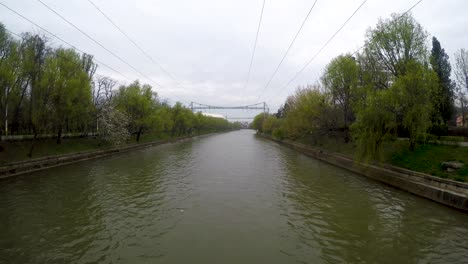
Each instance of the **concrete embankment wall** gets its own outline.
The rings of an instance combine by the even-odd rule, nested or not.
[[[317,149],[306,145],[291,141],[285,140],[278,140],[265,135],[261,135],[264,137],[296,150],[306,155],[353,172],[384,183],[409,192],[432,200],[440,203],[463,211],[468,212],[468,184],[440,178],[425,174],[389,165],[376,165],[357,162],[347,157]]]
[[[182,141],[211,135],[214,133],[202,135],[182,137],[166,140],[155,141],[147,143],[129,145],[110,149],[82,152],[51,156],[16,162],[10,163],[6,165],[0,166],[0,179],[6,178],[18,175],[64,165],[80,161],[92,159],[109,156],[116,154],[138,149],[169,143],[181,142]]]

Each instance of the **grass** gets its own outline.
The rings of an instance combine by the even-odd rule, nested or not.
[[[463,147],[452,145],[430,144],[421,144],[417,145],[415,150],[411,152],[409,149],[409,141],[391,141],[384,144],[381,162],[408,169],[440,177],[468,183],[468,147]],[[307,137],[297,140],[298,142],[320,148],[329,151],[341,154],[350,157],[355,157],[357,147],[352,143],[344,143],[343,139],[335,138],[325,138],[316,139],[312,137]],[[446,171],[441,164],[446,161],[457,161],[462,163],[466,166],[459,170],[451,172]]]
[[[86,138],[66,138],[62,139],[62,144],[56,144],[56,139],[48,139],[36,140],[33,152],[31,159],[49,156],[67,154],[88,151],[108,149],[114,146],[105,143],[98,139],[90,137]],[[0,165],[8,164],[8,163],[30,159],[28,155],[31,145],[31,141],[15,141],[13,142],[0,142]],[[171,135],[164,133],[157,133],[155,134],[150,133],[146,134],[142,134],[139,143],[145,143],[154,141],[172,139]],[[132,144],[136,144],[136,138],[134,135],[127,143],[128,145]],[[211,133],[216,131],[206,130],[208,131],[201,131],[201,134]]]
[[[413,152],[409,151],[408,142],[391,142],[384,148],[385,154],[385,162],[397,166],[416,171],[422,172],[436,176],[464,182],[468,181],[468,148],[464,147],[444,145],[434,144],[419,144]],[[464,168],[452,172],[448,172],[442,167],[441,163],[445,161],[457,161],[466,164]]]
[[[46,156],[66,154],[76,152],[88,151],[93,150],[109,148],[110,146],[103,145],[100,141],[94,138],[69,138],[62,140],[62,144],[56,144],[56,139],[51,139],[37,140],[35,143],[32,158],[44,157]],[[1,142],[0,144],[4,150],[0,152],[0,164],[6,164],[11,162],[29,159],[28,155],[32,141],[16,141],[14,142]]]

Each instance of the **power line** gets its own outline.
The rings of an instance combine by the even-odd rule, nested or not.
[[[423,0],[420,0],[416,3],[404,13],[400,16],[400,18],[404,16],[409,13],[413,9],[420,4]]]
[[[36,0],[39,2],[49,10],[55,14],[71,26],[87,37],[89,39],[99,46],[105,50],[110,54],[119,60],[123,63],[130,67],[136,72],[138,73],[145,78],[149,80],[158,86],[162,87],[156,82],[144,74],[136,68],[116,54],[110,50],[102,44],[88,34],[78,27],[61,15],[55,10],[41,0]]]
[[[0,2],[0,4],[18,16],[22,18],[30,23],[35,26],[39,28],[51,36],[59,40],[67,45],[73,49],[78,51],[83,54],[91,54],[86,52],[82,50],[71,44],[60,37],[41,26],[36,23],[18,12],[9,7],[3,3]],[[111,70],[125,78],[125,79],[130,80],[130,79],[119,71],[116,70],[112,67],[94,58],[95,61],[107,68]],[[14,35],[19,36],[18,34],[14,33],[13,32]]]
[[[82,50],[70,43],[55,34],[43,27],[28,18],[1,2],[0,1],[0,5],[1,5],[9,10],[13,13],[32,24],[33,25],[39,28],[54,38],[58,39],[59,40],[73,49],[83,54],[91,54]],[[98,63],[120,75],[125,79],[131,83],[131,79],[126,76],[119,71],[114,69],[114,68],[94,58],[94,60]],[[7,31],[16,36],[19,38],[23,38],[22,37],[21,35],[11,31],[11,30],[6,29]],[[181,102],[187,103],[184,99],[183,101],[180,97],[174,96],[179,99],[180,99]],[[125,85],[125,84],[117,81],[115,82],[119,85]]]
[[[295,80],[300,73],[305,69],[320,52],[318,52],[308,63],[305,67],[302,68],[300,72],[299,72],[284,86],[283,87],[284,90],[291,82]],[[410,12],[424,0],[420,0],[417,2],[406,11],[397,18],[398,19],[400,19],[406,15]],[[364,3],[363,2],[353,14],[347,21],[349,21],[356,12],[361,8]],[[360,50],[366,46],[364,45],[357,50],[352,54],[357,54],[359,51]],[[365,0],[364,2],[366,2]],[[345,23],[346,25],[346,22]]]
[[[100,13],[121,33],[146,57],[154,64],[157,66],[173,80],[177,82],[178,84],[178,82],[172,74],[168,71],[156,60],[151,56],[139,45],[120,27],[101,9],[93,2],[93,1],[89,0],[87,1]]]
[[[301,25],[293,39],[278,65],[265,86],[261,91],[259,96],[256,100],[257,102],[263,92],[268,88],[275,75],[276,75],[280,67],[284,61],[288,54],[290,50],[294,44],[302,29],[308,19],[318,0],[315,0],[307,15],[303,21]]]
[[[243,93],[245,92],[245,88],[246,89],[250,79],[251,71],[255,54],[260,30],[263,17],[264,9],[266,0],[263,0],[262,8],[261,11],[258,25],[255,39],[254,46],[252,54],[248,71],[247,78],[245,84],[243,88]]]
[[[175,82],[176,82],[177,86],[183,87],[180,82],[176,79],[172,73],[171,73],[166,69],[155,59],[150,55],[133,39],[120,27],[111,19],[109,15],[108,15],[92,1],[88,0],[89,3],[100,13],[122,34],[135,46],[138,50],[154,64],[158,67]],[[183,101],[179,96],[173,96],[175,97],[181,101],[187,103],[184,99]]]
[[[330,43],[346,25],[355,15],[362,7],[368,0],[364,0],[352,14],[343,24],[327,41],[311,59],[295,74],[293,78],[289,80],[287,84],[283,87],[283,89],[287,87],[292,82],[312,63],[315,59]]]
[[[9,33],[21,39],[22,38],[24,38],[19,34],[14,32],[8,29],[5,30],[9,32]],[[114,80],[117,86],[124,86],[127,84],[117,81],[119,80]],[[170,98],[167,98],[161,97],[162,100],[170,100]],[[50,34],[52,34],[39,26],[38,27],[40,28]],[[76,49],[77,50],[81,52],[81,53],[88,54],[88,53],[83,52],[80,50],[76,48]],[[62,56],[63,59],[67,59],[68,60],[70,58],[64,57]],[[81,65],[76,64],[76,62],[70,61],[73,63],[79,66]],[[130,79],[126,78],[130,83],[132,82]],[[185,103],[187,102],[184,100],[180,100]],[[100,62],[95,59],[93,60],[97,61],[99,64]],[[74,46],[73,46],[71,46],[74,50],[75,48]],[[60,40],[63,41],[60,38],[56,37]],[[70,46],[66,41],[65,43]],[[182,98],[177,97],[177,98],[181,99]],[[3,5],[1,2],[0,5]],[[105,66],[108,67],[110,66]],[[52,36],[54,36],[53,34]],[[110,69],[112,69],[111,67]],[[124,75],[123,77],[125,77]]]

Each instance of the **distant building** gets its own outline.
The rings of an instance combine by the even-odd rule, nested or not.
[[[224,116],[220,114],[204,113],[202,111],[202,115],[216,118],[226,119],[225,116]]]
[[[463,117],[462,115],[458,115],[456,119],[456,123],[457,127],[468,126],[468,115],[465,115],[465,121],[463,124]]]

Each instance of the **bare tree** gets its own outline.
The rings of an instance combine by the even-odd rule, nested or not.
[[[465,126],[465,119],[466,105],[467,101],[465,95],[468,91],[468,52],[464,49],[460,49],[462,50],[457,51],[455,55],[455,59],[456,63],[454,72],[455,74],[457,85],[456,92],[457,90],[457,96],[459,100],[460,105],[462,114],[462,125]]]
[[[108,104],[112,99],[113,92],[112,94],[113,89],[117,83],[116,81],[106,76],[97,75],[96,79],[95,84],[93,87],[93,92],[92,90],[93,98],[93,103],[97,109],[98,108],[99,108],[106,104]]]
[[[100,130],[99,129],[99,117],[104,107],[109,105],[112,99],[113,93],[113,89],[117,83],[115,80],[106,76],[98,75],[93,83],[92,88],[92,98],[93,104],[95,108],[96,113],[95,118],[96,116],[96,131]]]

